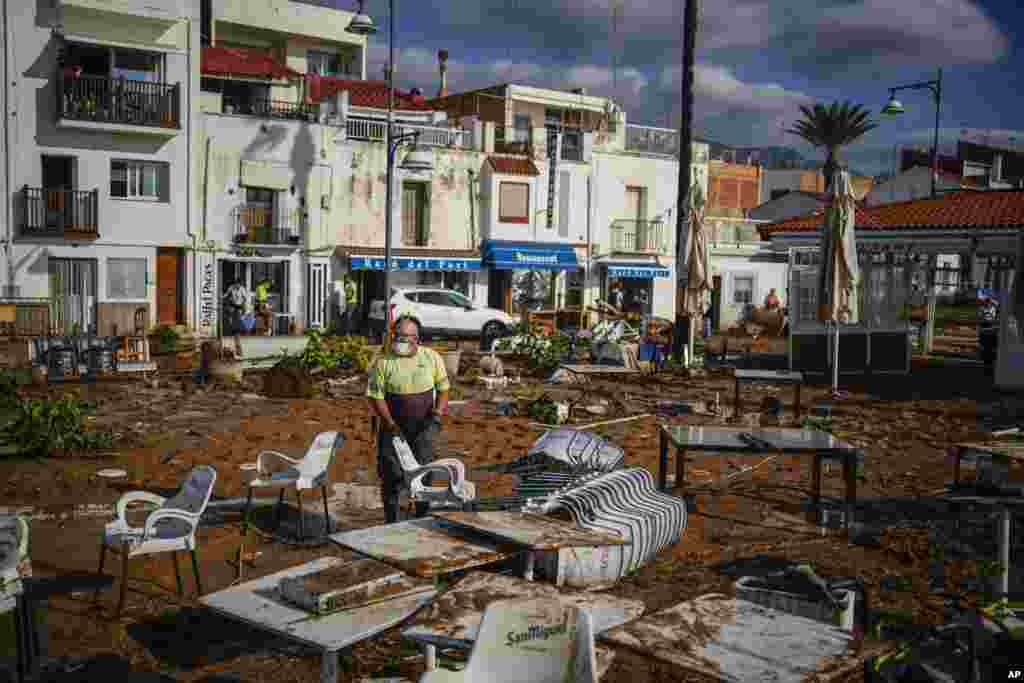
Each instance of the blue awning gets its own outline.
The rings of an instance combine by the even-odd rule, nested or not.
[[[542,270],[551,271],[576,270],[580,268],[574,248],[570,244],[559,243],[518,242],[495,240],[485,240],[482,249],[482,260],[485,267],[495,270]]]
[[[642,263],[632,264],[617,263],[607,265],[608,275],[613,277],[626,278],[648,279],[655,278],[670,278],[670,269],[664,266],[653,264],[646,264]]]
[[[481,270],[481,258],[419,257],[392,257],[392,270],[422,270],[463,271],[468,272]],[[384,270],[386,261],[383,256],[351,255],[350,260],[350,268],[354,270]]]

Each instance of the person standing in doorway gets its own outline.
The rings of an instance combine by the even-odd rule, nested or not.
[[[764,302],[764,308],[769,311],[778,310],[781,304],[774,288],[771,288]]]
[[[344,299],[342,309],[342,329],[344,335],[351,335],[357,331],[356,317],[359,307],[358,287],[351,274],[345,274],[343,284],[343,295]]]
[[[371,409],[381,422],[377,437],[378,473],[380,478],[386,523],[399,522],[399,496],[404,480],[404,474],[393,444],[394,437],[401,437],[407,442],[419,464],[424,465],[433,461],[433,442],[441,428],[441,420],[448,412],[449,381],[444,361],[436,351],[419,345],[419,324],[409,316],[400,316],[394,325],[397,332],[388,351],[377,359],[370,369],[367,394]],[[428,508],[428,503],[416,503],[416,516],[424,516]],[[428,476],[423,483],[430,484]]]
[[[228,334],[236,335],[240,333],[241,329],[241,320],[249,300],[249,294],[247,289],[240,279],[236,278],[226,292],[223,298],[227,303],[227,307],[229,326]]]

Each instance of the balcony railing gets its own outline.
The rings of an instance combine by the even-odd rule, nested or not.
[[[278,210],[262,206],[241,205],[235,209],[235,227],[234,240],[238,243],[277,245],[299,244],[301,240],[302,215],[300,209]]]
[[[532,156],[533,152],[533,133],[532,129],[518,129],[502,126],[495,126],[495,139],[494,150],[496,154],[518,154]]]
[[[21,233],[25,235],[91,239],[98,238],[98,190],[85,191],[62,189],[34,188],[26,186],[22,189],[24,212]]]
[[[636,253],[667,253],[668,248],[666,227],[662,221],[635,220],[623,219],[614,221],[611,227],[611,250],[615,252]]]
[[[62,119],[180,129],[180,88],[178,84],[174,85],[88,75],[65,78],[62,71],[57,78],[58,117]]]
[[[677,156],[679,152],[678,131],[668,129],[645,126],[627,125],[625,145],[627,151],[643,152],[662,155]]]
[[[467,131],[456,128],[434,127],[404,124],[394,124],[393,134],[396,136],[419,131],[418,143],[425,146],[454,147],[462,148],[469,146],[469,136]],[[348,139],[375,141],[385,141],[387,126],[386,121],[350,118],[346,122]]]
[[[223,97],[222,112],[226,114],[246,115],[267,118],[298,120],[308,121],[315,118],[320,108],[315,104],[268,99],[256,99],[244,97]]]

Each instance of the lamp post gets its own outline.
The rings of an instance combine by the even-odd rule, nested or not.
[[[896,92],[902,90],[911,90],[928,89],[932,94],[935,100],[935,125],[932,150],[932,167],[931,194],[932,198],[937,197],[938,155],[938,141],[942,91],[942,71],[941,66],[938,70],[938,77],[934,80],[890,88],[890,99],[880,112],[882,115],[891,116],[902,114],[906,111],[902,104],[894,98]]]
[[[415,146],[419,136],[418,131],[395,136],[393,123],[394,115],[394,81],[395,59],[394,22],[394,0],[389,0],[389,61],[387,73],[387,86],[388,90],[387,109],[386,143],[387,147],[385,230],[385,257],[384,280],[386,320],[385,339],[390,331],[391,318],[390,293],[390,276],[392,268],[392,210],[394,158],[398,148],[405,142],[411,140],[414,146],[400,166],[404,170],[417,172],[432,170],[431,154]],[[367,36],[375,34],[377,30],[372,20],[364,11],[364,0],[359,0],[359,10],[345,30],[350,33],[361,36]]]

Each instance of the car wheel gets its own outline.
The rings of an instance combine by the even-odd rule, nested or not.
[[[485,324],[481,332],[481,351],[490,351],[494,340],[498,338],[505,333],[506,328],[502,323],[495,321],[491,321]]]

